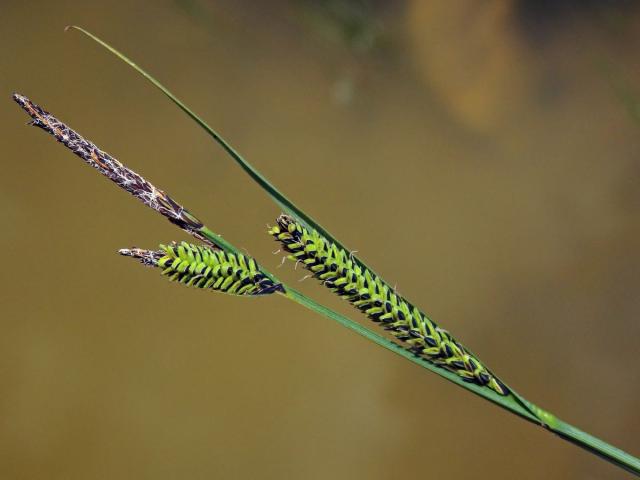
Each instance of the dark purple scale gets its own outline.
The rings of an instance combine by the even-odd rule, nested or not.
[[[450,365],[457,369],[466,369],[465,363],[459,360],[455,360],[450,363]]]
[[[424,338],[426,343],[431,347],[435,347],[439,345],[438,344],[435,339],[431,336],[425,336]]]
[[[414,346],[412,346],[407,348],[407,350],[413,353],[418,356],[421,356],[423,347],[418,345]]]
[[[414,338],[423,338],[422,334],[417,330],[413,329],[410,329],[409,331],[409,335]]]
[[[471,370],[476,370],[479,366],[479,365],[476,360],[471,357],[470,357],[468,361],[470,366]]]

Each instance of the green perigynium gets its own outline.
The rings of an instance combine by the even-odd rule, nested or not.
[[[162,274],[172,280],[186,285],[204,289],[209,289],[235,295],[261,295],[273,293],[282,289],[280,284],[275,283],[262,272],[253,258],[240,254],[236,254],[213,248],[181,242],[167,245],[161,245],[157,251],[135,248],[118,250],[121,255],[137,258],[144,264],[162,269]]]
[[[381,324],[410,351],[441,367],[448,369],[467,381],[488,387],[501,395],[508,395],[508,388],[445,330],[441,328],[422,312],[399,295],[377,275],[355,262],[350,254],[325,238],[315,230],[306,228],[290,216],[282,215],[277,219],[277,224],[268,231],[280,243],[289,254],[288,258],[300,263],[327,287],[363,312],[373,321]]]

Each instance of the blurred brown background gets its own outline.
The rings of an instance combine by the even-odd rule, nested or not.
[[[576,425],[640,455],[640,374],[637,367],[640,291],[640,159],[640,11],[635,2],[477,0],[473,1],[176,1],[2,1],[0,20],[2,171],[0,178],[1,321],[0,348],[0,476],[4,479],[187,479],[222,478],[389,479],[393,478],[590,479],[628,478],[623,472],[282,298],[240,299],[178,287],[114,252],[122,246],[146,246],[185,237],[181,232],[106,181],[41,131],[23,126],[28,119],[9,98],[12,91],[24,93],[183,202],[213,228],[272,268],[280,263],[264,227],[280,212],[202,131],[132,71],[76,32],[62,33],[65,24],[80,24],[122,49],[182,97],[283,190],[458,337],[522,394]],[[345,313],[356,314],[309,280],[299,288]],[[287,266],[278,273],[294,283],[304,274]]]

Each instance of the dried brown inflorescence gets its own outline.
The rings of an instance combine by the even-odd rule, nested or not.
[[[203,227],[203,223],[163,191],[157,188],[141,176],[98,147],[23,95],[15,93],[12,97],[32,119],[30,124],[45,130],[87,163],[128,192],[184,230],[198,238],[210,244],[198,231]]]

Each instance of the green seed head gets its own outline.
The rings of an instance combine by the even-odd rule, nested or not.
[[[275,283],[262,272],[253,258],[208,247],[181,242],[167,245],[161,245],[159,250],[153,251],[136,248],[118,250],[121,255],[128,256],[139,259],[143,264],[160,268],[163,275],[168,276],[170,280],[204,289],[209,289],[236,295],[262,295],[282,291],[282,286]]]
[[[445,330],[399,295],[378,276],[361,265],[347,252],[322,236],[315,230],[306,228],[290,216],[282,215],[277,219],[277,224],[268,231],[284,248],[289,254],[288,258],[303,265],[307,269],[329,289],[351,303],[375,322],[382,325],[410,351],[441,367],[453,372],[466,381],[489,387],[500,395],[508,395],[508,388],[485,367]]]

